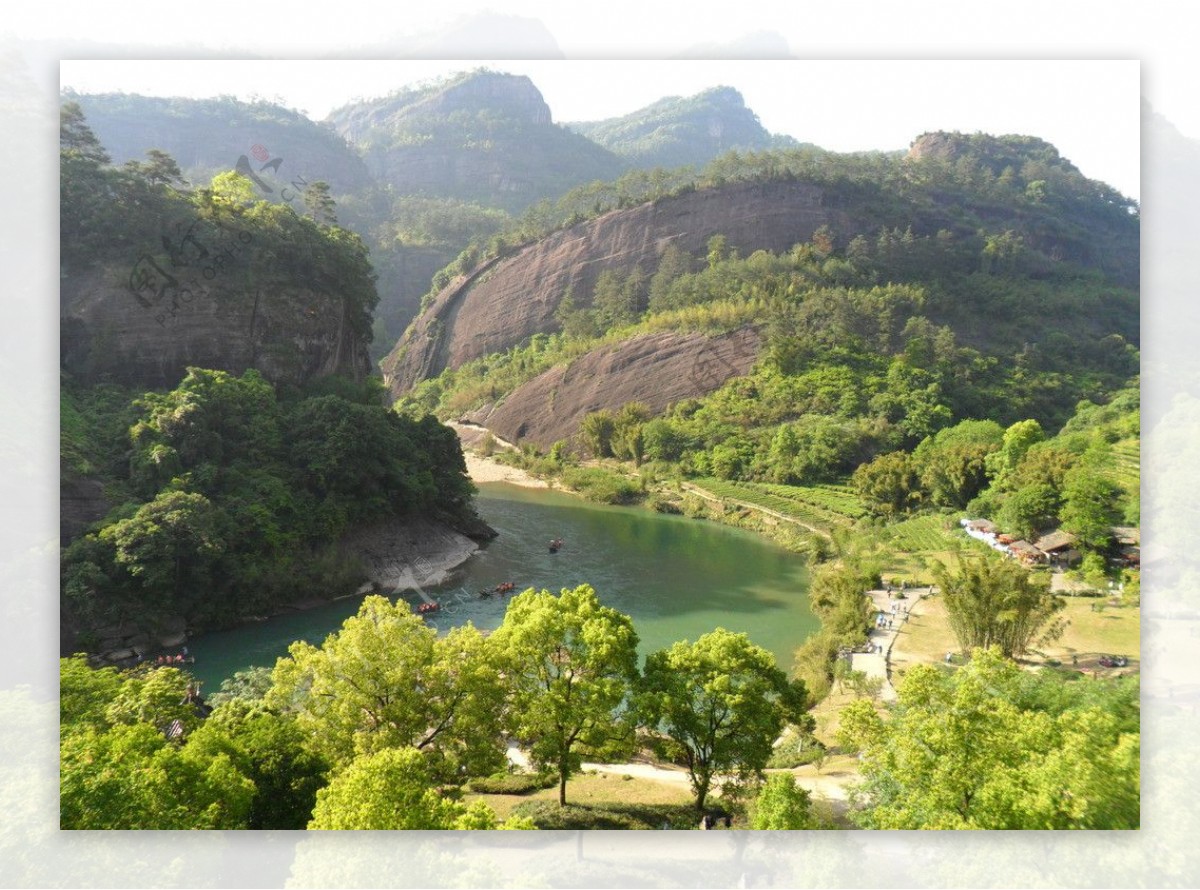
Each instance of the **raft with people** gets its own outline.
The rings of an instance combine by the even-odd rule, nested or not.
[[[417,610],[418,614],[426,614],[440,610],[440,604],[436,602],[425,602],[418,605],[418,609]]]
[[[557,553],[565,543],[562,538],[556,538],[549,541],[549,553]]]

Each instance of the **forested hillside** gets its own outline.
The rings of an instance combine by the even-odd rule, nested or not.
[[[367,349],[371,336],[371,313],[378,299],[366,247],[356,234],[332,224],[333,204],[326,184],[316,181],[296,190],[293,205],[263,201],[251,180],[231,170],[194,189],[185,183],[176,161],[166,152],[151,148],[145,159],[114,166],[76,104],[64,105],[60,202],[62,366],[80,379],[152,386],[173,385],[190,365],[240,370],[256,368],[275,381],[299,384],[318,376],[336,373],[360,379],[369,372]]]
[[[367,376],[366,351],[376,293],[365,247],[357,236],[332,224],[334,202],[319,181],[302,192],[302,214],[289,205],[258,200],[252,181],[234,172],[217,175],[206,188],[184,186],[178,166],[165,151],[114,168],[78,106],[68,103],[62,112],[62,498],[64,645],[120,651],[113,641],[141,639],[144,652],[154,639],[189,628],[223,625],[306,596],[330,596],[362,582],[362,568],[337,545],[348,532],[370,523],[419,516],[486,535],[470,508],[470,488],[456,436],[433,420],[410,421],[384,409],[379,384]]]
[[[506,236],[498,255],[466,254],[436,282],[444,285],[383,366],[397,395],[419,383],[408,398],[447,416],[483,409],[479,423],[550,369],[650,332],[672,331],[723,334],[745,328],[757,330],[762,346],[751,374],[695,374],[706,411],[681,398],[677,455],[708,453],[736,437],[735,476],[767,463],[767,436],[808,434],[793,425],[828,424],[839,455],[826,455],[826,474],[846,473],[873,454],[916,441],[961,418],[986,418],[1005,424],[1029,417],[1057,430],[1082,398],[1102,399],[1138,372],[1137,208],[1101,183],[1090,182],[1039,140],[931,134],[918,139],[908,157],[844,156],[809,150],[726,156],[710,166],[700,178],[672,185],[628,176],[607,191],[586,189],[596,219],[577,221],[584,195],[567,195],[542,222],[549,234],[526,228]],[[500,432],[518,438],[522,419],[516,416]],[[571,413],[577,406],[556,401],[544,410]],[[569,225],[555,232],[555,213]]]
[[[149,149],[157,148],[174,157],[186,179],[193,184],[205,182],[219,173],[234,169],[242,156],[266,181],[286,184],[296,177],[327,182],[336,195],[350,194],[368,186],[372,180],[362,159],[331,127],[313,121],[303,113],[265,100],[246,102],[230,97],[208,99],[165,98],[122,93],[88,94],[65,92],[62,99],[78,103],[94,133],[117,165],[142,160]],[[262,172],[262,165],[277,159],[277,163]]]
[[[730,87],[715,87],[690,97],[668,97],[622,117],[600,121],[567,123],[568,127],[612,151],[634,166],[642,168],[659,167],[701,166],[730,150],[749,151],[796,146],[798,142],[793,137],[772,135],[764,128],[738,91]]]
[[[665,100],[624,119],[565,127],[557,124],[537,88],[526,78],[478,69],[338,108],[319,123],[302,112],[264,100],[158,98],[127,94],[64,94],[64,99],[77,102],[116,165],[143,161],[148,150],[161,150],[176,160],[187,183],[200,186],[216,175],[236,168],[253,179],[259,198],[276,203],[295,203],[307,183],[325,181],[338,206],[338,222],[364,239],[377,275],[380,300],[375,312],[372,359],[382,358],[411,321],[433,275],[472,243],[484,244],[539,202],[554,202],[566,191],[586,183],[611,181],[627,170],[688,163],[702,165],[730,147],[763,148],[780,141],[766,133],[735,91],[721,87],[690,98]],[[581,126],[597,129],[590,139],[574,131]]]

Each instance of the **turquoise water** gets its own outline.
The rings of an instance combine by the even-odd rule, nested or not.
[[[807,603],[808,576],[803,560],[751,533],[706,522],[637,509],[595,505],[562,493],[498,483],[481,484],[476,506],[485,520],[500,533],[441,586],[426,591],[443,606],[426,620],[441,630],[469,621],[483,630],[500,625],[509,596],[480,598],[478,590],[511,580],[519,592],[529,587],[554,591],[584,583],[592,584],[602,602],[633,617],[643,655],[682,639],[693,640],[716,627],[749,634],[752,641],[773,652],[783,669],[791,668],[793,650],[819,626]],[[359,607],[360,599],[355,597],[230,630],[197,636],[187,643],[196,660],[193,671],[210,692],[235,671],[254,665],[272,665],[297,638],[318,645]],[[557,536],[566,541],[561,551],[552,555],[546,543]],[[414,608],[420,600],[412,592],[402,595]]]

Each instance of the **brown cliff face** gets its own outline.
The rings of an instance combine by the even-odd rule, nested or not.
[[[602,409],[615,410],[630,402],[644,402],[656,415],[682,399],[702,396],[720,387],[726,380],[746,373],[754,363],[761,342],[758,332],[747,328],[717,337],[669,332],[650,334],[587,353],[570,364],[554,367],[513,391],[499,405],[471,413],[463,419],[489,428],[502,438],[514,442],[532,442],[545,450],[558,440],[569,440],[577,431],[586,413]]]
[[[254,367],[272,382],[298,384],[313,378],[336,373],[362,380],[370,370],[366,344],[353,332],[343,300],[284,283],[264,281],[254,293],[217,280],[190,288],[186,283],[159,298],[147,287],[139,298],[129,287],[130,269],[94,269],[61,282],[62,367],[84,380],[108,379],[122,383],[156,388],[177,386],[189,366],[240,372]]]
[[[419,381],[486,354],[516,345],[534,334],[559,330],[553,314],[569,289],[578,301],[592,293],[599,274],[606,269],[626,273],[637,265],[652,275],[665,248],[673,243],[693,255],[702,253],[713,234],[725,235],[728,246],[746,255],[760,248],[780,252],[808,239],[823,224],[844,232],[852,228],[851,220],[843,212],[824,206],[822,190],[806,183],[771,183],[738,183],[717,189],[702,190],[608,214],[551,235],[504,258],[494,260],[440,292],[383,362],[384,379],[394,396],[402,394]]]

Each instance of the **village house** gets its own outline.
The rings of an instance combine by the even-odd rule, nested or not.
[[[1077,538],[1069,533],[1061,530],[1056,530],[1041,537],[1032,544],[1045,555],[1050,565],[1073,565],[1081,561],[1081,554],[1074,546]]]

